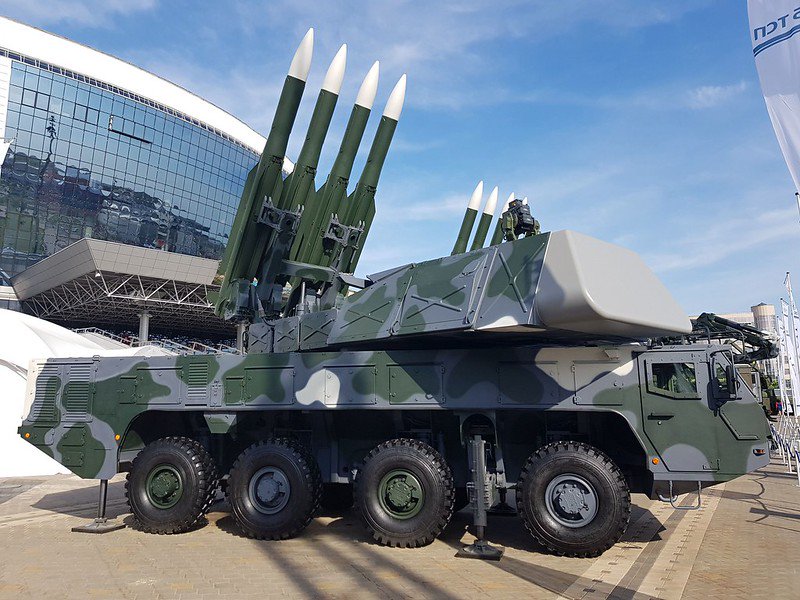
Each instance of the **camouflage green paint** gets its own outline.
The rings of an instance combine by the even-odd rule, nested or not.
[[[632,344],[621,346],[587,347],[510,347],[475,349],[311,352],[238,356],[196,356],[148,358],[107,358],[91,361],[91,404],[85,414],[64,421],[64,390],[76,361],[68,359],[51,359],[38,368],[60,374],[40,382],[33,409],[19,432],[32,434],[29,441],[82,477],[108,478],[118,471],[116,434],[125,435],[134,419],[144,411],[200,411],[213,431],[227,431],[236,415],[258,411],[312,411],[347,410],[368,407],[372,410],[442,410],[458,412],[580,411],[613,412],[625,419],[648,458],[659,457],[660,463],[646,465],[656,481],[725,481],[759,467],[768,462],[768,456],[755,456],[754,449],[767,449],[765,418],[756,400],[743,384],[737,397],[728,399],[719,408],[707,406],[707,396],[689,401],[669,399],[677,417],[659,422],[648,420],[651,394],[642,378],[647,361],[693,361],[697,366],[698,384],[707,383],[711,355],[724,347],[701,345],[648,349]],[[721,416],[727,412],[740,426],[747,424],[752,439],[742,439]],[[191,371],[207,373],[209,384],[203,387],[187,374]]]

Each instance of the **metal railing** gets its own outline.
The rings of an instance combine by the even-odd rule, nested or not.
[[[73,329],[78,334],[89,333],[105,337],[122,344],[131,347],[154,346],[180,354],[205,354],[238,353],[237,348],[223,344],[219,344],[215,346],[208,345],[198,341],[192,341],[187,344],[168,339],[152,339],[145,342],[140,342],[137,336],[133,335],[129,336],[123,336],[95,327]]]
[[[782,412],[777,427],[770,422],[770,428],[772,433],[774,445],[773,450],[777,453],[779,458],[787,468],[787,473],[793,473],[797,475],[798,479],[798,486],[800,486],[800,421],[798,421],[797,415],[790,415]]]

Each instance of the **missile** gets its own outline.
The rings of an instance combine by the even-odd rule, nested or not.
[[[297,233],[288,257],[291,260],[304,260],[309,250],[307,240],[313,232],[320,213],[321,198],[317,195],[315,185],[315,176],[323,144],[327,134],[342,84],[346,66],[347,47],[345,43],[340,48],[331,63],[324,79],[309,125],[306,137],[292,175],[286,181],[285,195],[280,200],[280,207],[296,211],[303,210]]]
[[[483,195],[483,182],[481,179],[475,188],[468,203],[456,241],[452,251],[451,255],[459,254],[465,252],[474,224]]]
[[[508,197],[505,204],[501,207],[501,213],[492,236],[490,243],[490,245],[497,245],[503,241],[504,233],[502,227],[502,221],[503,219],[502,214],[503,210],[507,210],[515,196],[513,191]]]
[[[365,77],[359,89],[355,103],[350,116],[340,148],[331,171],[330,177],[344,177],[349,178],[362,137],[376,96],[379,77],[379,62],[375,61]]]
[[[340,265],[342,272],[353,273],[375,214],[375,195],[379,178],[401,114],[405,97],[407,76],[403,74],[394,87],[387,101],[363,170],[355,190],[348,198],[348,208],[344,223],[351,226],[363,223],[363,232],[361,236],[361,248],[347,248]]]
[[[295,164],[295,169],[286,182],[285,192],[280,201],[281,208],[290,208],[296,210],[305,205],[309,189],[313,191],[313,181],[324,141],[328,131],[343,80],[346,63],[347,47],[344,43],[337,53],[331,63],[325,77],[312,114],[305,140]]]
[[[310,28],[299,45],[290,65],[275,112],[271,129],[261,156],[255,169],[248,178],[234,221],[219,272],[222,279],[221,288],[216,299],[215,311],[221,316],[236,310],[238,291],[241,282],[250,282],[255,277],[258,263],[273,232],[257,224],[263,197],[278,197],[283,183],[282,168],[290,133],[294,123],[305,86],[312,59],[314,31]]]
[[[489,196],[484,207],[470,250],[475,250],[483,247],[496,208],[498,196],[498,187],[495,186]]]
[[[337,248],[324,246],[323,242],[331,216],[340,214],[347,196],[347,189],[354,162],[369,118],[376,94],[379,78],[379,63],[377,60],[369,70],[360,87],[343,136],[338,153],[326,182],[317,194],[321,199],[318,205],[319,209],[314,220],[314,229],[309,243],[310,249],[299,260],[307,263],[328,266]]]

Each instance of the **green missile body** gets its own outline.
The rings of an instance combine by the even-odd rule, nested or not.
[[[340,148],[328,178],[326,182],[319,192],[319,208],[315,215],[312,235],[306,245],[307,251],[296,260],[303,262],[325,266],[330,266],[333,259],[338,253],[340,245],[324,241],[328,226],[333,216],[341,214],[346,207],[347,189],[354,162],[365,130],[377,90],[379,74],[379,64],[377,60],[370,69],[359,90],[356,101],[347,124]]]
[[[451,255],[459,254],[465,252],[477,216],[483,193],[483,181],[480,181],[477,185],[472,194],[463,218]]]
[[[502,217],[497,223],[490,242],[490,245],[496,245],[501,243],[503,239],[502,222]]]
[[[304,142],[292,173],[283,183],[282,193],[275,204],[277,209],[301,215],[293,235],[287,231],[277,236],[273,236],[257,256],[256,264],[258,269],[258,297],[264,303],[274,292],[273,287],[280,273],[282,263],[285,258],[294,260],[308,232],[317,201],[315,177],[321,152],[335,108],[345,71],[347,49],[346,45],[342,45],[332,61],[326,75],[315,105]],[[309,214],[304,214],[307,208]]]
[[[255,277],[259,262],[271,234],[270,230],[259,225],[258,221],[264,197],[278,197],[283,180],[282,171],[289,136],[295,120],[305,86],[313,52],[313,29],[309,29],[301,43],[292,60],[276,109],[271,129],[259,162],[250,180],[250,185],[246,186],[233,225],[219,273],[222,277],[221,287],[215,308],[218,315],[223,316],[235,308],[239,287],[239,281],[251,281]]]
[[[364,225],[364,230],[361,236],[361,247],[368,234],[368,226],[372,222],[367,218],[370,213],[375,214],[375,195],[382,168],[402,111],[406,88],[406,75],[403,75],[397,83],[389,97],[374,138],[365,166],[355,190],[348,198],[348,209],[344,218],[344,224],[351,226]],[[360,252],[355,247],[347,247],[343,253],[340,267],[340,271],[350,273],[354,272]]]
[[[475,250],[483,247],[492,221],[497,203],[498,193],[498,189],[496,186],[490,194],[484,207],[483,212],[476,231],[470,250]]]

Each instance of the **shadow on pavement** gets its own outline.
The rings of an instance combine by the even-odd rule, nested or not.
[[[48,480],[45,478],[36,478],[29,477],[25,478],[5,478],[0,481],[0,505],[29,490],[34,488]]]
[[[31,505],[33,508],[61,514],[95,516],[98,504],[99,484],[45,494],[37,501]],[[127,502],[125,497],[124,480],[120,480],[108,483],[107,517],[112,518],[128,512]]]
[[[768,509],[766,507],[762,508],[751,508],[750,511],[751,514],[761,515],[764,517],[756,521],[757,523],[764,518],[771,517],[777,517],[794,520],[800,520],[800,513],[792,513]]]
[[[343,575],[350,580],[360,595],[370,589],[392,597],[408,597],[411,591],[398,583],[402,581],[424,590],[426,596],[455,600],[460,596],[422,576],[417,572],[386,556],[386,552],[376,551],[379,547],[356,519],[350,510],[326,525],[314,520],[301,534],[303,541],[313,540],[314,554],[319,554],[325,558],[324,562],[312,561],[305,549],[300,555],[293,552],[294,540],[268,541],[249,539],[250,543],[260,550],[267,561],[279,570],[299,588],[305,596],[315,598],[327,596],[326,592],[320,580],[328,573],[335,572],[337,576]],[[216,526],[224,532],[246,539],[230,514],[216,520]],[[343,538],[347,543],[343,553],[341,544]],[[414,550],[393,550],[399,553],[410,552]]]
[[[352,509],[345,511],[326,511],[322,519],[317,519],[299,536],[306,541],[313,540],[314,551],[325,557],[325,569],[344,575],[363,593],[369,588],[392,597],[407,596],[410,592],[408,585],[425,591],[427,595],[448,599],[460,597],[458,590],[446,589],[421,573],[425,563],[420,563],[420,569],[412,569],[395,559],[416,551],[386,549],[374,542]],[[581,587],[581,596],[592,590],[617,598],[633,598],[636,590],[595,581],[506,555],[498,562],[488,561],[484,563],[552,593],[562,594],[577,583]],[[293,541],[249,541],[265,554],[266,559],[293,581],[305,595],[316,597],[325,596],[325,590],[320,586],[318,569],[309,570],[309,555],[300,561],[292,552]],[[487,538],[492,544],[531,553],[534,561],[536,553],[545,552],[526,531],[519,517],[490,517]],[[453,549],[453,554],[464,545],[461,541],[465,533],[472,529],[472,517],[468,509],[455,514],[439,540]],[[218,528],[227,533],[244,538],[231,515],[227,514],[217,519],[210,515]],[[651,536],[646,539],[639,539],[629,533],[622,539],[626,543],[645,543],[659,538]],[[639,519],[647,510],[634,505],[632,512],[632,521]],[[458,561],[469,569],[469,562],[453,557]],[[647,600],[647,596],[638,595],[637,599]],[[420,559],[425,562],[426,556],[420,553]],[[226,509],[226,504],[217,508]]]

